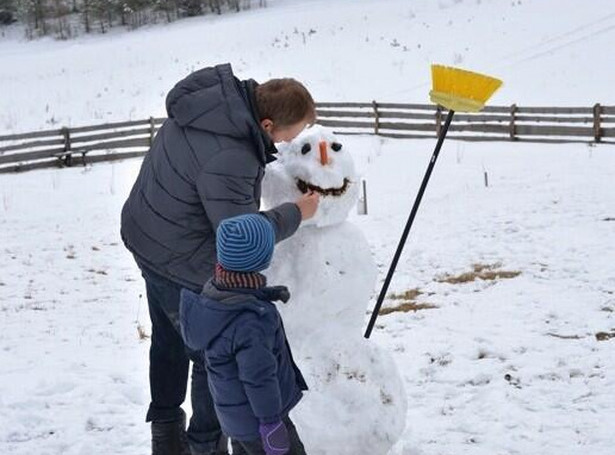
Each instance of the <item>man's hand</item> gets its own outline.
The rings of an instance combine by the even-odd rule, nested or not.
[[[300,197],[300,199],[296,201],[296,204],[299,208],[303,221],[307,220],[313,217],[317,210],[320,200],[320,195],[317,193],[312,191]]]

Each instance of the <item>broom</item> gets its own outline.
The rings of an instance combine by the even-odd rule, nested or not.
[[[457,68],[438,65],[431,66],[433,88],[430,92],[431,101],[448,109],[448,113],[444,124],[439,133],[438,140],[404,230],[370,319],[364,337],[369,338],[372,331],[409,233],[425,190],[449,127],[455,111],[466,112],[477,112],[483,109],[484,105],[491,96],[501,85],[502,81],[489,76]]]

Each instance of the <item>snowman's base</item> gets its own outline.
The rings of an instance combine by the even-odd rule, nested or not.
[[[291,414],[308,453],[312,455],[362,455],[386,454],[401,437],[405,427],[407,404],[405,390],[393,359],[386,351],[376,344],[359,337],[335,337],[334,331],[337,324],[333,322],[312,333],[312,338],[321,342],[303,345],[301,350],[295,352],[295,357],[302,370],[310,389]]]

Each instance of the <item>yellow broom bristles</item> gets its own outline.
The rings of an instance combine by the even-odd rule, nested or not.
[[[433,85],[430,95],[432,102],[439,104],[450,110],[465,112],[473,112],[480,111],[491,96],[502,84],[501,80],[486,75],[457,68],[440,65],[432,65],[432,81]]]

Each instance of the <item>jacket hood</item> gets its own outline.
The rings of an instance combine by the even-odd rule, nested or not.
[[[213,67],[202,69],[191,74],[181,81],[177,83],[167,96],[166,103],[168,117],[173,119],[181,127],[189,127],[215,134],[220,134],[239,139],[252,139],[257,145],[259,158],[264,165],[274,160],[273,154],[277,152],[272,141],[259,124],[255,101],[254,91],[258,84],[254,80],[240,81],[234,76],[230,64],[224,64]]]
[[[241,314],[246,311],[250,311],[260,315],[265,314],[268,310],[265,303],[260,301],[254,296],[237,294],[229,292],[217,291],[215,300],[203,294],[197,294],[187,289],[182,289],[181,294],[180,317],[182,335],[187,346],[194,350],[200,350],[206,348],[213,341]],[[206,287],[214,286],[209,283]]]
[[[202,69],[191,74],[176,84],[167,96],[166,103],[168,116],[174,119],[182,127],[189,126],[197,129],[235,137],[249,137],[257,125],[240,82],[233,74],[230,63]]]

